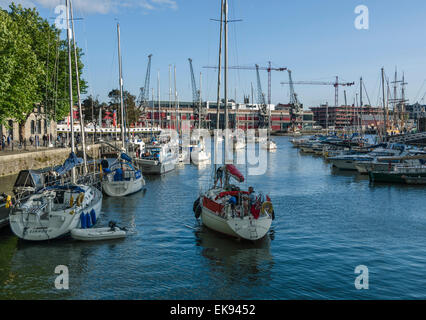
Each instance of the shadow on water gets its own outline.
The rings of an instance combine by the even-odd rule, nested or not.
[[[200,254],[205,259],[205,263],[209,274],[213,275],[219,273],[223,279],[221,285],[226,285],[226,293],[221,292],[221,298],[244,297],[252,297],[257,295],[256,291],[266,287],[271,280],[271,272],[274,267],[274,260],[270,251],[271,239],[268,235],[257,241],[238,240],[216,232],[200,225],[198,229],[194,231],[195,239],[195,245],[201,249]],[[218,283],[218,288],[212,288],[213,291],[221,289]]]

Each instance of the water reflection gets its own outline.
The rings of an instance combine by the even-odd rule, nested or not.
[[[226,280],[232,283],[249,287],[267,286],[270,279],[270,273],[274,265],[273,257],[270,251],[271,238],[268,235],[258,241],[254,242],[234,239],[211,230],[201,225],[194,233],[196,246],[201,248],[201,255],[206,258],[207,264],[210,269],[208,272],[214,273],[218,272],[222,273]]]

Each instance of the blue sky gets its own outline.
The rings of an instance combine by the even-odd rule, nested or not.
[[[426,43],[424,36],[426,29],[426,2],[422,0],[399,1],[395,0],[315,0],[286,1],[281,0],[229,0],[230,19],[244,19],[229,26],[229,65],[251,66],[256,63],[265,66],[269,60],[277,67],[287,67],[293,70],[293,80],[313,80],[332,81],[336,75],[344,81],[358,81],[361,75],[364,79],[372,104],[376,105],[380,100],[379,84],[380,80],[380,68],[384,67],[387,75],[393,78],[395,67],[404,72],[408,83],[407,94],[410,101],[420,100],[426,91]],[[151,83],[157,95],[157,72],[160,72],[161,100],[169,100],[169,65],[176,65],[179,98],[186,101],[192,99],[188,58],[192,57],[198,86],[199,72],[203,73],[202,96],[210,100],[216,100],[216,70],[201,68],[208,65],[217,65],[219,24],[210,20],[219,16],[220,0],[128,0],[124,1],[108,0],[74,0],[74,15],[85,19],[76,23],[76,36],[78,44],[85,52],[85,77],[89,82],[89,92],[105,101],[109,90],[118,87],[118,72],[116,22],[120,21],[124,87],[137,96],[144,83],[148,53],[153,53]],[[334,105],[334,88],[330,86],[299,86],[295,89],[305,107],[318,105],[327,101]],[[231,99],[237,91],[237,100],[241,101],[243,94],[250,94],[250,83],[256,88],[256,71],[231,71],[229,87]],[[279,82],[288,80],[287,72],[272,72],[272,103],[289,102],[288,86],[281,86]],[[44,18],[55,17],[54,8],[56,4],[63,4],[65,0],[21,0],[25,6],[36,6]],[[357,30],[354,26],[356,15],[354,11],[357,5],[366,5],[369,9],[369,30]],[[347,88],[348,102],[352,103],[358,87]],[[263,91],[267,93],[267,74],[261,71]],[[0,0],[0,6],[5,8],[10,1]],[[343,88],[339,99],[343,103]]]

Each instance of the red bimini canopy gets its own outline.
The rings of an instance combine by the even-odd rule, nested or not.
[[[226,168],[227,172],[235,179],[241,183],[244,182],[244,177],[241,173],[234,165],[228,164],[227,163]]]

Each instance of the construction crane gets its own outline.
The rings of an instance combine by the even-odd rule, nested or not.
[[[195,77],[193,69],[192,60],[191,58],[188,58],[189,63],[190,67],[191,79],[192,88],[193,100],[194,115],[198,123],[199,128],[201,128],[203,123],[205,122],[205,113],[202,106],[201,95],[201,90],[197,90],[196,84]],[[200,87],[201,85],[201,76],[200,78]]]
[[[271,72],[274,71],[285,71],[288,69],[284,67],[273,68],[271,62],[269,61],[267,67],[260,67],[256,64],[255,67],[245,66],[234,66],[228,67],[228,69],[245,70],[266,70],[268,73],[268,104],[271,104]],[[202,68],[209,68],[216,69],[219,67],[213,66],[206,66]]]
[[[148,107],[149,95],[150,75],[151,69],[151,62],[152,54],[148,55],[148,62],[146,74],[144,87],[140,88],[140,94],[138,98],[138,109],[142,111],[143,115],[144,116],[146,112],[146,108]]]
[[[264,128],[266,124],[267,121],[269,126],[269,115],[265,100],[265,96],[262,90],[260,77],[259,70],[260,69],[258,65],[255,65],[256,70],[257,82],[257,101],[259,105],[259,127]]]
[[[294,83],[292,79],[292,71],[288,69],[287,71],[288,73],[289,78],[290,98],[290,117],[292,125],[292,130],[295,131],[297,126],[296,121],[297,123],[297,118],[302,112],[303,107],[302,106],[298,99],[297,95],[294,89]]]
[[[188,58],[189,63],[190,67],[191,79],[192,89],[193,99],[194,105],[197,105],[200,101],[200,92],[197,88],[193,69],[192,60],[191,58]]]
[[[334,86],[335,90],[335,105],[337,108],[338,104],[338,90],[339,86],[352,86],[355,84],[354,82],[340,83],[337,76],[336,77],[336,81],[334,82],[311,81],[299,81],[295,82],[291,81],[293,86],[294,84],[307,85],[330,85]],[[290,84],[290,80],[289,82],[281,82],[282,85],[286,84]]]

